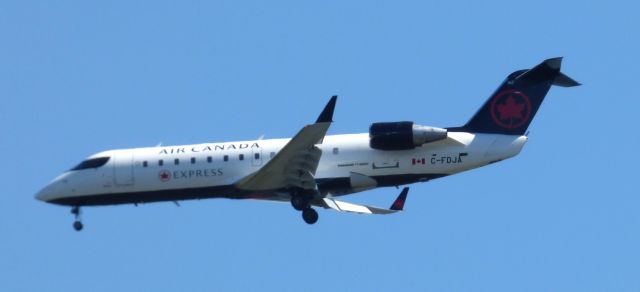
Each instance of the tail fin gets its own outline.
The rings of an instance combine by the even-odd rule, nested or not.
[[[560,72],[562,57],[546,60],[531,69],[516,71],[510,74],[502,84],[473,117],[463,127],[455,129],[469,132],[490,133],[514,135],[523,135],[528,127],[552,85],[571,87],[581,85],[579,83]]]

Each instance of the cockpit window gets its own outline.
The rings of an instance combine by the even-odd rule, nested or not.
[[[102,166],[106,164],[110,158],[111,157],[96,157],[98,158],[93,158],[82,161],[82,162],[70,170],[74,171],[92,168],[97,168]]]

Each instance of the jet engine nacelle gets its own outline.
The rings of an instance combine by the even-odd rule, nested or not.
[[[393,122],[375,123],[371,124],[369,131],[370,143],[371,148],[382,150],[409,150],[427,143],[445,139],[447,138],[447,130],[442,128],[433,127],[427,126],[417,125],[410,121],[404,121],[400,122]]]

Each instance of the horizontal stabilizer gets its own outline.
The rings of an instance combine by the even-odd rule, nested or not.
[[[361,205],[340,201],[330,198],[324,198],[323,201],[325,205],[323,207],[332,209],[343,212],[348,212],[362,214],[391,214],[402,210],[404,206],[409,189],[408,187],[405,187],[400,194],[396,199],[389,209],[374,207],[373,206]]]
[[[552,81],[551,84],[563,87],[570,87],[582,85],[560,71],[562,61],[562,57],[558,57],[549,59],[548,59],[531,69],[527,70],[523,70],[524,72],[516,77],[514,81],[530,85],[535,85],[547,81]]]
[[[556,78],[554,80],[553,85],[564,87],[569,87],[580,86],[581,84],[564,74],[565,73],[560,72]]]

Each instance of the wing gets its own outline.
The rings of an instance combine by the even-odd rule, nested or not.
[[[404,204],[406,200],[409,189],[408,187],[405,187],[400,194],[396,199],[389,209],[356,204],[334,200],[329,198],[323,198],[322,202],[319,206],[332,209],[343,212],[349,212],[363,214],[389,214],[397,212],[403,210]]]
[[[237,188],[249,191],[256,191],[275,190],[290,187],[295,187],[307,190],[315,189],[316,185],[314,177],[322,152],[315,144],[321,144],[330,126],[337,98],[337,96],[333,96],[327,104],[315,123],[303,127],[270,161],[257,171],[241,179],[235,184]]]

